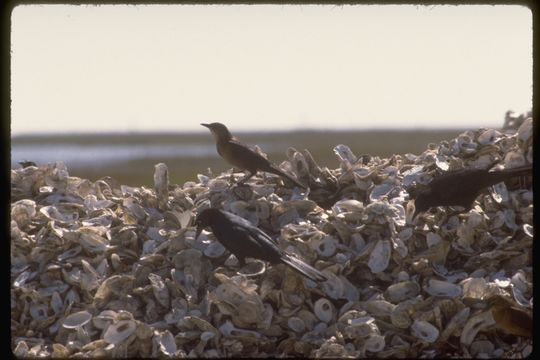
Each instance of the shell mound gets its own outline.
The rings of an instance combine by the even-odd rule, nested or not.
[[[269,174],[257,174],[246,187],[233,185],[243,174],[228,172],[215,177],[199,175],[197,181],[180,185],[169,184],[166,164],[155,165],[154,188],[122,186],[109,176],[94,182],[70,176],[63,162],[11,170],[11,319],[12,351],[20,357],[155,357],[168,356],[221,357],[276,356],[353,358],[362,357],[525,357],[531,353],[533,198],[531,179],[519,179],[514,183],[501,183],[481,193],[472,210],[457,214],[450,208],[435,208],[412,221],[410,192],[441,172],[472,167],[510,168],[532,163],[532,119],[528,119],[516,130],[505,132],[489,129],[466,132],[448,141],[429,145],[421,155],[405,154],[384,158],[354,155],[346,145],[335,146],[337,169],[320,168],[307,150],[289,149],[281,168],[310,186],[311,191],[287,188],[280,178]],[[282,265],[249,263],[241,270],[236,259],[207,230],[195,239],[194,218],[210,205],[238,214],[275,238],[279,246],[325,273],[330,280],[317,284]]]

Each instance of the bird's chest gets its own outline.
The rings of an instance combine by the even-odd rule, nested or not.
[[[226,142],[217,142],[216,146],[218,154],[230,164],[240,169],[245,169],[246,165],[243,160],[242,154],[238,154],[238,151],[236,151],[234,146]]]

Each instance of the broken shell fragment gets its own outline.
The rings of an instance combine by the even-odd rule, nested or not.
[[[467,321],[461,333],[460,340],[461,343],[468,346],[473,342],[478,332],[485,330],[491,326],[495,325],[495,321],[492,316],[491,311],[486,311],[473,316]]]
[[[429,343],[435,342],[439,335],[439,330],[434,326],[428,322],[420,320],[415,320],[411,326],[411,330],[413,335],[420,339]]]
[[[416,282],[412,281],[405,281],[397,283],[390,285],[385,292],[385,299],[393,303],[399,303],[407,299],[415,297],[420,291],[420,287]]]
[[[379,240],[376,244],[370,255],[368,262],[369,267],[373,273],[378,273],[384,271],[388,267],[390,259],[391,251],[391,246],[389,240]]]
[[[136,322],[133,320],[122,320],[110,325],[104,333],[103,338],[107,343],[111,344],[115,344],[115,345],[120,343],[126,339],[135,332],[136,328]]]
[[[87,311],[82,311],[74,313],[66,317],[62,323],[62,326],[66,328],[74,328],[81,327],[88,323],[92,318],[92,315]]]
[[[333,305],[329,300],[324,298],[320,298],[315,302],[314,307],[314,312],[318,319],[326,323],[330,322],[334,316],[334,314],[335,310]]]
[[[366,340],[364,344],[365,349],[370,352],[379,352],[383,350],[385,346],[385,341],[384,336],[382,336],[378,334],[372,334]]]

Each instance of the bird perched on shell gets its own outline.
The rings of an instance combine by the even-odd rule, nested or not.
[[[248,173],[238,184],[244,183],[259,171],[269,172],[280,176],[287,179],[299,187],[305,188],[305,186],[292,176],[286,173],[281,170],[267,159],[247,146],[231,135],[226,126],[218,122],[207,124],[201,124],[210,130],[216,141],[216,145],[219,155],[232,165],[248,171]]]
[[[203,228],[207,227],[211,228],[216,238],[231,252],[237,257],[241,266],[245,266],[245,258],[249,257],[267,261],[273,264],[283,263],[310,279],[314,281],[323,281],[327,280],[326,276],[319,271],[308,264],[285,252],[278,247],[276,242],[272,238],[243,218],[234,214],[218,209],[210,208],[202,211],[198,216],[196,222],[197,227],[196,234],[196,238],[199,236]]]
[[[414,210],[413,219],[420,213],[428,210],[432,207],[445,206],[459,206],[464,208],[464,212],[470,210],[476,198],[480,195],[481,191],[485,188],[518,176],[526,175],[532,173],[532,163],[524,166],[496,171],[491,171],[488,169],[465,169],[449,172],[434,178],[426,187],[418,189],[411,195],[414,199]]]

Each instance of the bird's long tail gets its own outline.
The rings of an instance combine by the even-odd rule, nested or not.
[[[310,279],[316,282],[325,281],[329,279],[322,273],[308,264],[300,260],[293,256],[285,253],[282,257],[282,261],[296,271]]]
[[[511,168],[498,171],[489,172],[489,178],[485,180],[489,181],[489,186],[494,185],[500,182],[516,177],[532,175],[532,164],[522,166],[513,168]]]
[[[264,171],[272,173],[278,175],[287,179],[294,183],[296,185],[300,187],[305,189],[307,187],[306,186],[290,175],[282,171],[274,165],[270,165],[267,169],[264,169]]]

